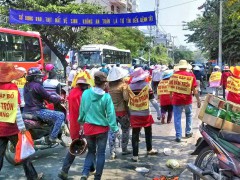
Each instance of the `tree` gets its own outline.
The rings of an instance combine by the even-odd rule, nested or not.
[[[182,59],[188,60],[189,61],[193,61],[193,52],[189,50],[187,50],[175,49],[174,52],[174,57],[175,63],[177,63]]]
[[[162,45],[157,45],[159,46],[154,47],[150,50],[151,52],[151,59],[150,57],[151,64],[166,64],[166,65],[171,63],[173,62],[172,57],[171,59],[168,55],[168,49]],[[147,51],[144,55],[145,60],[146,59],[149,59],[149,55]]]
[[[188,23],[188,30],[193,31],[193,34],[187,34],[187,41],[195,43],[202,51],[208,54],[210,59],[218,59],[218,40],[219,28],[218,24],[219,16],[219,0],[208,0],[204,5],[204,11],[203,16],[199,16],[194,20]],[[223,39],[222,43],[223,51],[223,59],[226,63],[233,64],[239,60],[240,54],[239,50],[240,42],[240,36],[238,15],[240,5],[239,1],[233,2],[234,0],[230,0],[223,3]],[[231,1],[235,4],[234,5],[229,2]]]

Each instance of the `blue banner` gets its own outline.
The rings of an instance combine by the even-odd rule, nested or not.
[[[15,24],[31,24],[48,25],[69,26],[73,26],[77,27],[77,26],[100,27],[117,27],[138,26],[149,26],[156,25],[155,11],[135,13],[115,14],[75,14],[57,13],[45,12],[29,11],[10,9],[10,23]]]

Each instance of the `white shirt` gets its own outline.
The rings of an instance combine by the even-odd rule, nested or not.
[[[71,70],[69,74],[68,81],[72,82],[77,72],[76,70]]]
[[[162,80],[162,74],[161,70],[155,69],[154,71],[153,69],[152,77],[152,81],[158,81]]]

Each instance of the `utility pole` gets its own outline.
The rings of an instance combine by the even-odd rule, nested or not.
[[[176,36],[172,36],[172,40],[173,38],[172,42],[172,46],[173,58],[173,63],[175,64],[176,63],[175,60],[174,54],[175,48],[174,39],[178,37]]]
[[[218,64],[221,68],[222,66],[222,20],[223,16],[222,18],[223,14],[223,0],[220,0],[219,5],[220,6],[219,10],[220,8],[219,13],[219,44],[218,59]]]
[[[152,38],[152,26],[149,26],[150,42],[149,47],[149,60],[148,64],[149,62],[149,68],[151,63],[150,62],[151,56],[151,52]]]

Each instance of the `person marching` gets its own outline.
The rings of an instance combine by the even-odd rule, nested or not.
[[[12,82],[14,82],[18,87],[18,91],[19,89],[21,99],[21,103],[20,108],[22,113],[25,104],[24,97],[24,86],[26,83],[26,74],[27,72],[25,68],[21,67],[20,67],[15,68],[24,72],[24,75],[20,78]]]
[[[231,67],[232,76],[228,77],[227,82],[227,86],[226,90],[228,90],[227,100],[237,104],[240,104],[240,92],[239,88],[240,80],[240,66],[235,66],[237,67]]]
[[[212,73],[211,74],[210,78],[209,79],[209,87],[213,88],[212,89],[212,94],[218,96],[218,92],[220,85],[222,73],[220,72],[221,70],[219,66],[215,66]]]
[[[153,83],[152,85],[154,93],[157,93],[157,87],[159,83],[162,78],[162,70],[161,72],[162,66],[160,65],[155,65],[155,68],[152,72],[152,83]]]
[[[128,97],[127,84],[122,79],[128,75],[128,71],[122,68],[118,67],[113,67],[109,72],[107,79],[109,82],[109,94],[111,95],[116,113],[117,121],[121,126],[122,132],[122,137],[121,141],[122,147],[122,155],[125,155],[133,153],[127,149],[127,147],[129,140],[129,135],[130,123],[128,113],[128,106],[127,108]],[[116,148],[115,150],[116,142],[116,135],[111,131],[109,131],[109,143],[111,159],[115,159],[116,157]]]
[[[134,71],[131,75],[132,77],[131,82],[128,87],[129,93],[129,100],[128,104],[130,112],[130,122],[132,129],[132,142],[133,154],[132,161],[136,162],[138,161],[139,143],[139,135],[142,127],[144,128],[145,132],[145,137],[147,150],[147,154],[150,155],[154,155],[158,153],[157,150],[153,149],[152,146],[152,125],[154,122],[152,115],[150,114],[149,101],[151,101],[155,103],[153,104],[158,104],[155,101],[153,92],[148,82],[144,81],[148,78],[149,74],[149,71],[145,71],[140,67],[134,70]]]
[[[94,162],[96,162],[96,173],[94,179],[96,180],[100,180],[102,175],[105,162],[105,152],[107,143],[109,127],[114,133],[118,134],[119,129],[116,122],[116,116],[113,103],[110,95],[104,91],[107,84],[107,75],[104,73],[99,71],[94,74],[95,87],[89,89],[84,91],[82,98],[80,109],[80,115],[78,119],[79,123],[83,125],[84,134],[86,138],[88,146],[88,152],[85,159],[81,180],[85,180],[88,178],[91,167]]]
[[[165,123],[166,111],[168,114],[167,119],[167,123],[171,123],[172,117],[173,106],[172,105],[170,93],[168,90],[169,80],[170,78],[173,74],[173,70],[167,70],[163,72],[163,76],[161,81],[160,82],[158,86],[157,93],[159,97],[159,99],[161,106],[161,114],[162,118],[161,119],[161,123],[163,124]]]
[[[223,97],[225,100],[226,96],[226,91],[227,81],[228,77],[232,76],[232,74],[230,70],[229,66],[224,66],[223,72],[221,77],[221,81],[220,85],[222,86],[223,92]]]
[[[201,103],[197,89],[196,90],[197,84],[196,79],[193,73],[187,71],[187,70],[192,68],[192,66],[185,60],[180,60],[178,64],[173,68],[175,69],[179,69],[179,71],[176,71],[171,77],[169,81],[169,86],[168,90],[170,90],[173,107],[174,117],[174,123],[176,134],[176,142],[181,142],[182,134],[181,116],[182,114],[183,109],[185,110],[186,120],[186,125],[185,134],[186,138],[188,138],[192,137],[193,133],[192,132],[192,92],[193,92],[197,100],[197,104],[199,109],[201,105]]]
[[[2,105],[0,108],[0,114],[8,114],[8,117],[1,115],[0,120],[0,171],[1,171],[3,164],[4,157],[6,150],[8,142],[11,141],[11,142],[15,148],[18,140],[18,136],[19,130],[23,135],[26,130],[25,124],[24,124],[20,110],[20,103],[21,105],[20,94],[18,88],[16,84],[12,83],[13,80],[16,80],[24,76],[24,71],[19,70],[14,68],[13,64],[9,63],[3,63],[0,67],[0,94],[1,104],[7,104],[4,106]],[[37,173],[32,163],[29,158],[22,161],[23,167],[27,180],[37,180],[42,178],[43,174],[37,174]],[[6,105],[11,103],[13,106],[13,110]]]
[[[80,126],[79,122],[78,124],[79,110],[80,106],[83,92],[87,89],[88,89],[90,85],[84,77],[79,77],[77,81],[76,82],[76,87],[71,90],[68,97],[69,110],[70,130],[70,134],[72,141],[79,138]],[[59,178],[64,180],[67,179],[68,179],[68,172],[75,158],[75,156],[73,155],[68,151],[63,163],[63,165],[61,171],[58,175]],[[93,167],[92,170],[93,171],[94,171]]]

